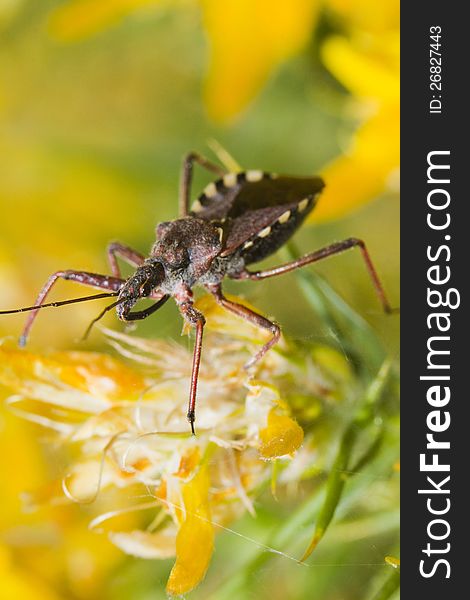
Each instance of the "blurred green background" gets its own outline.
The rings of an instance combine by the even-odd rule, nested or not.
[[[0,6],[0,308],[30,305],[49,274],[64,267],[108,273],[104,250],[110,240],[120,240],[145,253],[154,241],[156,223],[177,217],[178,175],[183,155],[192,149],[213,158],[214,139],[244,167],[297,175],[324,173],[328,188],[335,184],[327,178],[338,170],[339,191],[323,199],[339,206],[334,217],[306,224],[294,239],[301,253],[347,237],[364,238],[394,306],[399,304],[398,204],[395,164],[376,166],[374,146],[349,178],[342,175],[342,160],[361,145],[361,128],[384,108],[385,121],[391,100],[383,90],[387,86],[371,69],[355,73],[359,85],[342,78],[324,51],[327,44],[342,37],[357,54],[375,51],[388,68],[385,43],[397,30],[397,3],[388,1],[380,10],[370,2],[298,2],[299,23],[285,22],[298,47],[279,37],[272,42],[279,51],[266,65],[254,38],[251,54],[244,36],[225,67],[215,54],[224,50],[217,35],[217,11],[210,2],[55,1],[9,0]],[[313,598],[327,600],[362,599],[394,539],[385,522],[377,540],[364,522],[364,536],[355,524],[345,524],[334,531],[319,550],[317,568],[302,568],[287,559],[278,559],[256,575],[257,583],[245,598]],[[333,343],[331,331],[314,313],[300,291],[293,274],[268,282],[229,284],[227,290],[244,296],[267,314],[274,316],[289,337]],[[398,351],[398,319],[384,316],[358,252],[351,252],[314,267],[349,304],[370,323],[391,356]],[[120,558],[114,574],[82,593],[78,588],[59,598],[160,598],[170,563]],[[102,305],[98,302],[43,311],[31,334],[32,349],[83,347],[76,341]],[[207,581],[193,597],[230,598],[216,591],[227,567],[244,555],[259,548],[229,533],[221,534]],[[289,507],[268,499],[260,508],[259,520],[246,518],[234,528],[261,542]],[[137,326],[139,335],[178,338],[182,324],[175,308],[168,304],[158,314]],[[244,75],[260,63],[259,73],[252,75],[253,85],[227,114],[217,103],[239,95]],[[15,529],[23,525],[15,491],[30,487],[27,472],[11,489]],[[0,318],[0,335],[19,335],[23,320],[21,315]],[[50,298],[67,298],[88,293],[85,287],[60,282]],[[389,119],[382,131],[378,125],[374,135],[384,147],[394,144],[389,135],[398,125]],[[238,8],[255,29],[264,25],[244,0]],[[210,179],[196,167],[194,197]],[[342,205],[350,194],[359,194],[364,192],[353,212]],[[381,503],[381,480],[371,475],[374,502]],[[84,347],[100,348],[101,336],[95,332]],[[367,81],[372,91],[368,95],[357,89]],[[261,2],[266,22],[270,19],[268,4]],[[113,314],[105,323],[121,328]],[[370,190],[367,184],[376,178],[381,184]],[[278,255],[266,263],[271,265],[283,260]],[[2,540],[8,543],[8,522]],[[221,28],[227,26],[222,9]],[[299,532],[304,542],[309,532]],[[4,426],[12,419],[5,415]]]

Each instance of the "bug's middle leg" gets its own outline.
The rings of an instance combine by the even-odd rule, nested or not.
[[[392,308],[386,295],[384,288],[376,270],[364,241],[356,238],[349,238],[345,240],[337,242],[282,265],[261,271],[252,272],[247,270],[243,271],[234,278],[239,279],[248,279],[257,281],[283,274],[319,261],[343,252],[352,248],[359,248],[366,267],[377,295],[385,313],[389,314],[398,312],[398,309]]]
[[[224,296],[220,285],[208,286],[208,290],[213,294],[218,304],[240,317],[261,328],[270,331],[272,335],[271,339],[245,364],[245,368],[249,368],[261,359],[267,352],[267,351],[279,341],[281,331],[278,325],[261,315],[243,305],[230,300]]]
[[[191,152],[184,157],[180,180],[179,203],[179,218],[188,216],[189,211],[190,193],[193,170],[193,163],[195,162],[207,170],[212,172],[221,177],[226,173],[225,169],[213,163],[204,157],[194,152]]]

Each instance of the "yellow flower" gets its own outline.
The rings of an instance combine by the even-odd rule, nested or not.
[[[97,513],[90,526],[94,531],[106,531],[109,540],[126,553],[148,559],[175,557],[175,563],[169,577],[167,591],[173,595],[181,595],[193,589],[204,577],[213,552],[215,532],[246,511],[255,514],[253,500],[262,483],[269,481],[273,464],[281,465],[280,485],[300,479],[305,469],[310,469],[317,454],[311,433],[305,441],[301,422],[312,424],[311,399],[322,405],[344,395],[349,374],[346,361],[334,352],[334,362],[340,361],[343,376],[330,377],[331,351],[322,354],[317,346],[310,352],[292,347],[284,340],[284,349],[271,350],[253,374],[249,374],[241,367],[260,341],[249,336],[251,326],[226,312],[224,322],[218,305],[207,295],[197,306],[203,306],[208,325],[198,391],[197,436],[191,436],[185,414],[191,359],[188,351],[170,342],[146,340],[107,330],[108,342],[128,360],[87,352],[64,352],[41,355],[19,350],[7,341],[0,346],[0,382],[15,393],[9,404],[26,417],[53,430],[64,445],[74,449],[74,458],[63,478],[62,489],[69,500],[80,503],[95,503]],[[57,502],[60,496],[58,484],[50,487],[50,501]],[[129,521],[125,515],[153,514],[149,525],[137,516]],[[211,329],[221,325],[224,334],[211,333]],[[101,499],[103,489],[108,500]]]
[[[375,3],[375,10],[370,11],[370,3],[366,1],[350,4],[337,1],[337,5],[345,4],[348,10],[342,10],[343,17],[348,18],[351,29],[349,36],[333,36],[327,39],[322,48],[322,56],[325,64],[335,76],[353,95],[353,102],[361,124],[344,153],[323,169],[322,173],[327,183],[322,199],[312,217],[315,222],[338,217],[369,201],[387,189],[396,189],[400,156],[399,123],[399,40],[397,2]]]
[[[312,28],[316,21],[319,5],[318,0],[292,0],[288,2],[280,0],[202,0],[204,23],[210,46],[210,64],[206,82],[205,93],[206,106],[211,117],[217,121],[227,122],[240,114],[259,92],[270,76],[281,64],[301,50],[309,40]]]
[[[317,222],[340,217],[368,202],[388,188],[396,189],[399,163],[399,3],[395,0],[378,3],[371,0],[330,0],[324,4],[334,21],[339,19],[346,35],[329,35],[321,46],[321,56],[326,67],[351,93],[359,128],[340,156],[321,170],[327,185],[317,208],[312,214],[311,220]],[[221,121],[228,121],[240,113],[258,92],[279,64],[303,48],[315,24],[319,6],[318,2],[271,3],[238,1],[220,3],[208,0],[203,3],[205,14],[205,24],[211,47],[211,63],[206,88],[206,103],[212,117]]]
[[[182,502],[185,510],[180,512],[179,519],[180,526],[176,539],[176,561],[170,574],[167,586],[167,592],[172,595],[180,595],[193,589],[203,578],[208,568],[213,549],[214,531],[210,516],[209,493],[210,479],[207,464],[203,464],[190,481],[182,485]]]
[[[260,442],[259,452],[262,457],[269,459],[288,454],[292,454],[301,446],[304,435],[302,428],[294,421],[288,417],[283,415],[279,415],[273,408],[268,414],[267,427],[260,431]]]
[[[229,122],[239,115],[260,91],[271,75],[281,64],[294,55],[306,45],[316,22],[320,4],[318,0],[225,0],[193,0],[193,4],[201,4],[204,25],[211,50],[204,95],[209,115],[216,121]],[[169,6],[185,7],[190,2],[171,2],[160,0],[71,0],[52,12],[49,29],[53,36],[64,41],[75,41],[98,32],[114,24],[130,14],[143,8]]]
[[[340,24],[344,35],[331,34],[321,43],[321,56],[326,67],[351,92],[359,128],[340,156],[322,170],[327,185],[323,198],[312,217],[316,222],[339,217],[355,209],[371,200],[388,188],[396,188],[399,162],[399,3],[395,0],[378,3],[371,0],[328,0],[322,4],[317,0],[295,0],[288,2],[277,0],[199,0],[210,51],[204,91],[205,104],[212,119],[221,123],[229,123],[239,116],[254,99],[279,66],[304,48],[311,36],[322,7],[334,26]],[[108,0],[97,3],[90,0],[72,0],[53,12],[51,19],[51,32],[60,39],[76,39],[96,32],[144,6],[163,6],[162,0]],[[190,4],[179,2],[177,6]]]
[[[87,598],[98,597],[109,572],[120,559],[118,550],[114,548],[88,531],[84,518],[79,516],[74,506],[65,506],[63,501],[56,495],[61,493],[60,486],[50,482],[51,466],[34,426],[12,415],[3,405],[0,409],[0,470],[3,478],[2,497],[2,509],[0,515],[0,598],[22,597],[26,600],[66,600],[59,589],[58,582],[63,582],[76,598]],[[58,499],[51,503],[52,494]],[[6,383],[2,373],[0,380]],[[18,363],[18,371],[23,369]]]

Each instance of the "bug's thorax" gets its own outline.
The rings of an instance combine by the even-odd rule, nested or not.
[[[222,245],[219,231],[214,225],[203,220],[192,217],[189,217],[159,224],[157,228],[157,240],[152,249],[148,262],[158,261],[163,267],[165,272],[165,277],[161,288],[163,292],[173,294],[180,283],[191,287],[201,279],[209,271],[214,260],[221,253]]]

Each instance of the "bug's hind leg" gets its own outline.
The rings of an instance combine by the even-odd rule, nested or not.
[[[194,152],[191,152],[184,157],[180,179],[179,204],[179,218],[188,216],[189,210],[190,195],[194,161],[195,162],[208,171],[212,172],[221,177],[226,173],[225,169],[213,163],[204,157]]]
[[[255,272],[245,271],[236,276],[237,279],[261,280],[283,274],[343,252],[354,247],[359,247],[364,261],[377,295],[384,311],[389,314],[398,312],[398,310],[391,307],[382,284],[373,263],[364,241],[356,238],[350,238],[330,245],[285,264],[269,269]]]
[[[119,265],[117,261],[118,257],[134,267],[139,267],[145,261],[145,257],[137,251],[119,242],[111,242],[107,248],[107,255],[113,277],[121,278],[121,273]]]
[[[116,277],[73,270],[59,271],[51,275],[40,292],[34,305],[39,307],[43,304],[47,296],[56,282],[60,279],[74,281],[97,289],[106,290],[112,292],[118,292],[125,281]],[[25,346],[27,341],[30,330],[39,311],[39,308],[30,313],[28,317],[19,341],[20,346]]]
[[[249,368],[259,361],[268,351],[272,347],[279,341],[281,331],[278,325],[252,310],[243,305],[230,300],[225,297],[222,292],[221,285],[207,287],[214,296],[218,304],[238,316],[263,329],[270,331],[272,335],[271,339],[245,364],[245,368]]]

